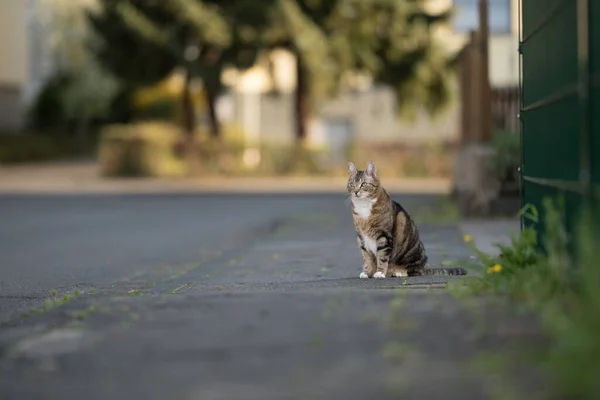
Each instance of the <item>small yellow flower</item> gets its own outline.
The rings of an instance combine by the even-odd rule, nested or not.
[[[465,242],[471,242],[472,240],[472,239],[471,235],[466,234],[463,238]]]
[[[487,269],[487,273],[489,274],[494,273],[498,273],[502,271],[502,266],[499,264],[495,264]]]

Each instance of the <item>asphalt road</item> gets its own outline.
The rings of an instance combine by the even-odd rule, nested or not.
[[[37,299],[44,299],[51,290],[81,289],[108,285],[160,267],[185,265],[198,261],[202,255],[226,242],[252,234],[257,230],[266,228],[287,216],[301,215],[303,211],[344,207],[344,195],[243,195],[210,194],[206,195],[48,196],[0,196],[0,322]]]
[[[373,280],[358,280],[361,263],[345,195],[210,195],[78,196],[0,197],[0,258],[1,278],[0,307],[5,323],[0,326],[0,399],[199,399],[203,400],[272,399],[414,399],[489,398],[494,382],[481,371],[468,370],[480,353],[492,350],[507,354],[509,346],[523,336],[535,344],[540,341],[531,319],[520,320],[481,300],[467,311],[444,290],[444,277]],[[423,223],[419,225],[432,265],[470,255],[455,224]],[[395,196],[410,212],[437,201],[433,196]],[[535,390],[545,387],[531,370],[520,365],[518,379]],[[79,292],[65,304],[56,305],[51,299],[54,288],[57,298]]]

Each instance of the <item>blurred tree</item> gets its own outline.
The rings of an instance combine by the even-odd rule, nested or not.
[[[117,92],[118,88],[117,84],[114,79],[106,74],[96,63],[91,60],[81,66],[84,68],[71,71],[69,82],[61,94],[64,110],[67,116],[73,119],[76,123],[76,132],[78,137],[83,141],[87,140],[88,134],[88,127],[89,121],[93,118],[107,115],[111,101]]]
[[[189,133],[193,132],[195,123],[190,88],[193,77],[201,77],[207,98],[211,134],[217,138],[221,132],[215,109],[216,100],[223,87],[220,75],[227,64],[241,69],[248,68],[254,64],[260,44],[256,29],[267,22],[262,6],[272,0],[239,1],[231,0],[192,0],[101,0],[103,11],[90,14],[89,18],[96,31],[104,40],[94,49],[102,64],[116,76],[134,86],[158,82],[177,69],[184,70],[185,80],[182,102],[185,128]]]
[[[277,5],[271,12],[271,23],[263,36],[265,47],[270,48],[282,47],[292,51],[297,56],[297,88],[295,101],[297,138],[302,141],[306,136],[306,122],[311,103],[324,96],[334,93],[352,77],[359,75],[370,78],[376,83],[386,84],[395,88],[398,98],[399,111],[404,117],[414,114],[416,107],[424,106],[427,111],[434,114],[442,110],[449,100],[448,76],[455,60],[437,40],[433,29],[449,23],[450,11],[438,13],[428,11],[428,0],[277,0]]]
[[[185,71],[188,90],[184,91],[183,102],[186,113],[186,128],[191,131],[193,123],[189,89],[189,83],[194,75],[202,78],[208,98],[211,132],[218,137],[219,126],[214,109],[215,100],[222,88],[221,73],[225,65],[247,68],[253,65],[259,52],[282,48],[292,51],[298,59],[296,70],[297,88],[295,100],[296,136],[300,142],[306,137],[306,123],[312,104],[319,99],[335,93],[358,75],[395,88],[401,115],[411,115],[421,105],[432,114],[440,111],[449,99],[448,77],[453,60],[436,38],[435,28],[448,23],[450,12],[434,13],[427,10],[428,0],[252,0],[101,0],[103,12],[90,15],[91,22],[103,40],[96,52],[103,65],[128,84],[158,82],[178,67]]]
[[[85,7],[93,8],[95,4],[94,0],[86,0],[85,4],[64,0],[42,0],[41,4],[46,12],[38,15],[38,22],[46,34],[43,39],[51,52],[55,73],[47,81],[33,105],[31,112],[32,123],[41,129],[55,128],[69,121],[76,121],[76,135],[83,140],[87,140],[88,126],[90,119],[104,116],[118,89],[116,80],[102,70],[89,50],[88,43],[96,38],[87,23]],[[44,118],[45,111],[49,107],[60,115]]]
[[[352,70],[371,76],[375,82],[388,85],[396,90],[400,115],[412,116],[416,109],[422,106],[431,114],[439,113],[448,102],[450,95],[449,86],[451,73],[456,62],[456,56],[450,53],[435,31],[439,27],[449,26],[452,11],[436,12],[429,11],[430,0],[354,0],[342,1],[329,21],[332,27],[332,44],[335,57],[342,62],[342,71]]]

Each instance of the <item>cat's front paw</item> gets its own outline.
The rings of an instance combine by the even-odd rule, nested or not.
[[[359,276],[360,279],[368,279],[369,277],[365,272],[361,272]]]
[[[377,271],[373,276],[373,278],[380,279],[384,279],[386,277],[384,273],[380,271]]]

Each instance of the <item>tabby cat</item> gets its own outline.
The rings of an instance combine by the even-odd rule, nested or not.
[[[392,200],[382,186],[374,164],[369,161],[365,171],[357,170],[353,163],[349,162],[349,177],[347,187],[352,203],[352,210],[354,223],[364,263],[360,278],[377,278],[432,275],[466,275],[466,271],[462,268],[425,268],[428,258],[423,244],[420,239],[418,230],[414,222],[405,210],[396,202]]]

